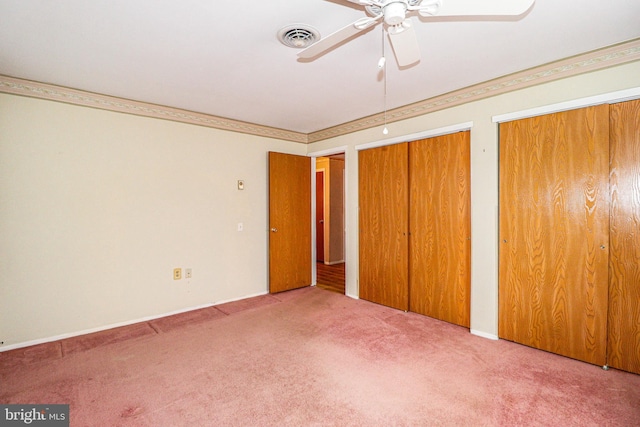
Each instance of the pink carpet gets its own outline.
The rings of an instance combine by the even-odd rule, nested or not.
[[[66,339],[60,341],[63,356],[69,355],[73,353],[80,352],[108,345],[146,336],[155,335],[156,331],[147,323],[136,324],[85,335]]]
[[[529,426],[638,426],[640,422],[640,376],[598,367],[504,341],[493,341],[473,336],[466,329],[412,313],[407,313],[315,288],[306,288],[281,294],[265,296],[101,333],[75,339],[74,346],[65,341],[0,353],[0,403],[70,403],[72,426],[176,426],[209,425],[234,426]]]
[[[199,324],[208,322],[217,318],[225,317],[225,313],[222,312],[215,307],[208,308],[195,310],[177,315],[169,316],[151,321],[149,323],[154,330],[158,332],[169,332],[175,329],[179,329],[188,326],[194,326]]]

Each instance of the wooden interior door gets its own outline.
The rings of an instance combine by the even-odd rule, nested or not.
[[[274,293],[311,285],[312,258],[311,251],[311,159],[307,157],[273,152],[269,152],[269,291]]]
[[[360,151],[359,158],[359,298],[403,310],[408,310],[408,144],[403,143]]]
[[[608,349],[607,364],[612,367],[640,374],[640,100],[610,105],[610,157],[611,167],[610,180],[611,204],[610,267],[608,326]]]
[[[609,118],[608,105],[603,105],[500,124],[500,201],[499,334],[502,338],[595,364],[604,365],[606,356],[606,330],[608,287],[609,203]]]
[[[325,247],[324,236],[325,233],[324,224],[324,171],[316,171],[316,260],[323,263],[325,259],[324,254]]]
[[[409,146],[410,194],[410,258],[409,262],[410,280],[410,310],[422,314],[466,327],[470,327],[470,131],[410,142]]]

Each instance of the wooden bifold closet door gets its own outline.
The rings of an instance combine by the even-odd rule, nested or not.
[[[402,310],[408,310],[408,219],[407,211],[408,203],[408,143],[403,143],[359,151],[359,298]]]
[[[610,105],[610,163],[611,211],[608,334],[608,352],[607,363],[612,367],[640,374],[640,100]]]
[[[640,100],[581,109],[500,124],[500,250],[499,333],[500,337],[595,364],[604,365],[640,374]]]
[[[603,105],[500,124],[500,202],[499,337],[598,365],[604,365],[606,360],[609,232],[609,122],[608,105]]]
[[[470,325],[470,132],[459,132],[452,134],[436,137],[410,143],[409,167],[410,173],[410,269],[410,310],[428,316],[466,327]]]
[[[470,133],[467,131],[423,140],[364,150],[359,153],[359,231],[360,259],[359,280],[360,298],[403,310],[409,310],[460,325],[469,327],[470,275],[470,178],[469,167]]]

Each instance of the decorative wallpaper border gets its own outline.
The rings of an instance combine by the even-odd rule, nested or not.
[[[7,93],[55,101],[147,117],[157,118],[218,129],[307,144],[378,126],[384,123],[384,114],[380,113],[336,126],[308,134],[280,129],[169,107],[135,101],[0,75],[0,93]],[[447,108],[547,82],[639,60],[640,56],[640,38],[630,41],[516,73],[412,104],[387,111],[387,122],[389,123],[411,118]]]
[[[129,100],[121,98],[87,92],[59,86],[36,82],[0,75],[0,93],[7,93],[89,107],[141,116],[168,120],[219,129],[295,142],[308,143],[307,134],[249,123],[186,110]]]

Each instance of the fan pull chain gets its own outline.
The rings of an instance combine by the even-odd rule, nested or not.
[[[383,77],[384,97],[383,95],[384,109],[384,123],[383,134],[386,135],[388,134],[387,123],[387,73],[385,51],[384,28],[383,24],[381,33],[382,35],[382,56],[379,62],[378,66],[382,69]]]

